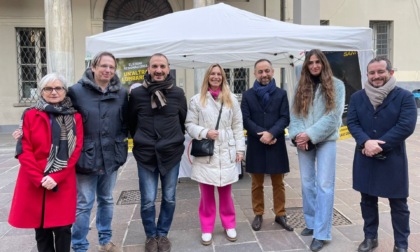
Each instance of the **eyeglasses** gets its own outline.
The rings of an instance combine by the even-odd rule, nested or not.
[[[44,92],[51,93],[54,91],[57,91],[55,92],[60,93],[64,91],[65,89],[62,87],[54,87],[56,88],[50,87],[46,87],[42,89]]]
[[[104,65],[106,64],[102,65],[99,65],[100,68],[105,69],[109,68],[111,70],[115,70],[115,67],[110,65]]]

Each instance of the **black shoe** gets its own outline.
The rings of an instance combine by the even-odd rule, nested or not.
[[[252,228],[254,231],[258,231],[260,230],[262,225],[263,219],[262,215],[256,215],[252,223]]]
[[[293,231],[295,229],[287,224],[287,220],[286,216],[276,216],[275,218],[275,222],[281,225],[285,230],[289,231]]]
[[[304,236],[312,236],[313,234],[313,229],[306,228],[302,230],[301,235]]]
[[[395,246],[393,250],[393,252],[407,252],[408,250],[403,248],[399,248]]]
[[[372,251],[372,249],[378,246],[378,242],[377,239],[371,239],[367,238],[359,245],[358,250],[358,252],[368,252]],[[395,252],[395,247],[394,250]]]
[[[324,242],[323,240],[319,240],[315,238],[312,241],[311,245],[310,246],[311,251],[319,251],[323,248]]]

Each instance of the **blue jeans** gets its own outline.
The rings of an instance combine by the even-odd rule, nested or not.
[[[90,215],[95,199],[95,193],[97,197],[96,227],[98,231],[99,244],[102,245],[109,243],[111,241],[112,235],[111,225],[113,214],[113,191],[116,181],[117,175],[117,171],[115,171],[111,174],[99,175],[89,175],[77,174],[77,198],[76,221],[73,225],[72,232],[72,247],[75,252],[83,251],[87,251],[89,247],[89,243],[86,237],[89,231]]]
[[[313,237],[320,240],[332,240],[331,232],[333,212],[336,163],[336,141],[327,141],[316,144],[316,148],[310,151],[306,151],[298,150],[298,156],[300,169],[302,189],[304,216],[307,228],[315,230],[314,231]]]
[[[148,238],[159,236],[167,236],[172,222],[176,204],[176,189],[180,164],[179,163],[171,169],[163,176],[162,176],[157,168],[153,172],[143,167],[138,163],[139,186],[141,195],[141,207],[140,212],[145,233]],[[156,225],[155,221],[156,217],[155,201],[157,194],[159,176],[161,181],[162,197],[159,217]]]

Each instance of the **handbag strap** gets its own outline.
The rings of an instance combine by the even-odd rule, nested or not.
[[[215,130],[218,130],[220,118],[221,118],[221,114],[223,105],[223,101],[221,104],[220,112],[219,110],[219,115],[217,120],[217,124],[216,125]]]

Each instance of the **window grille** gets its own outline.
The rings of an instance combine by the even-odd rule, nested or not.
[[[248,89],[249,85],[249,69],[247,68],[235,68],[231,69],[225,69],[228,85],[229,85],[232,92],[236,95],[237,95],[239,101],[241,101],[242,93]]]
[[[329,26],[330,25],[330,21],[328,20],[320,20],[320,25],[323,26]]]
[[[17,50],[18,85],[19,95],[19,103],[35,103],[38,99],[37,84],[43,76],[47,74],[46,40],[44,28],[16,28]]]
[[[107,31],[118,28],[138,22],[158,17],[173,12],[172,8],[170,4],[167,0],[156,0],[152,1],[148,0],[111,0],[113,1],[108,1],[105,7],[103,16],[104,20],[104,31]]]
[[[391,33],[391,22],[389,21],[370,21],[370,28],[372,29],[373,33],[373,47],[376,52],[377,57],[378,56],[384,56],[390,59],[391,55],[392,44]]]

